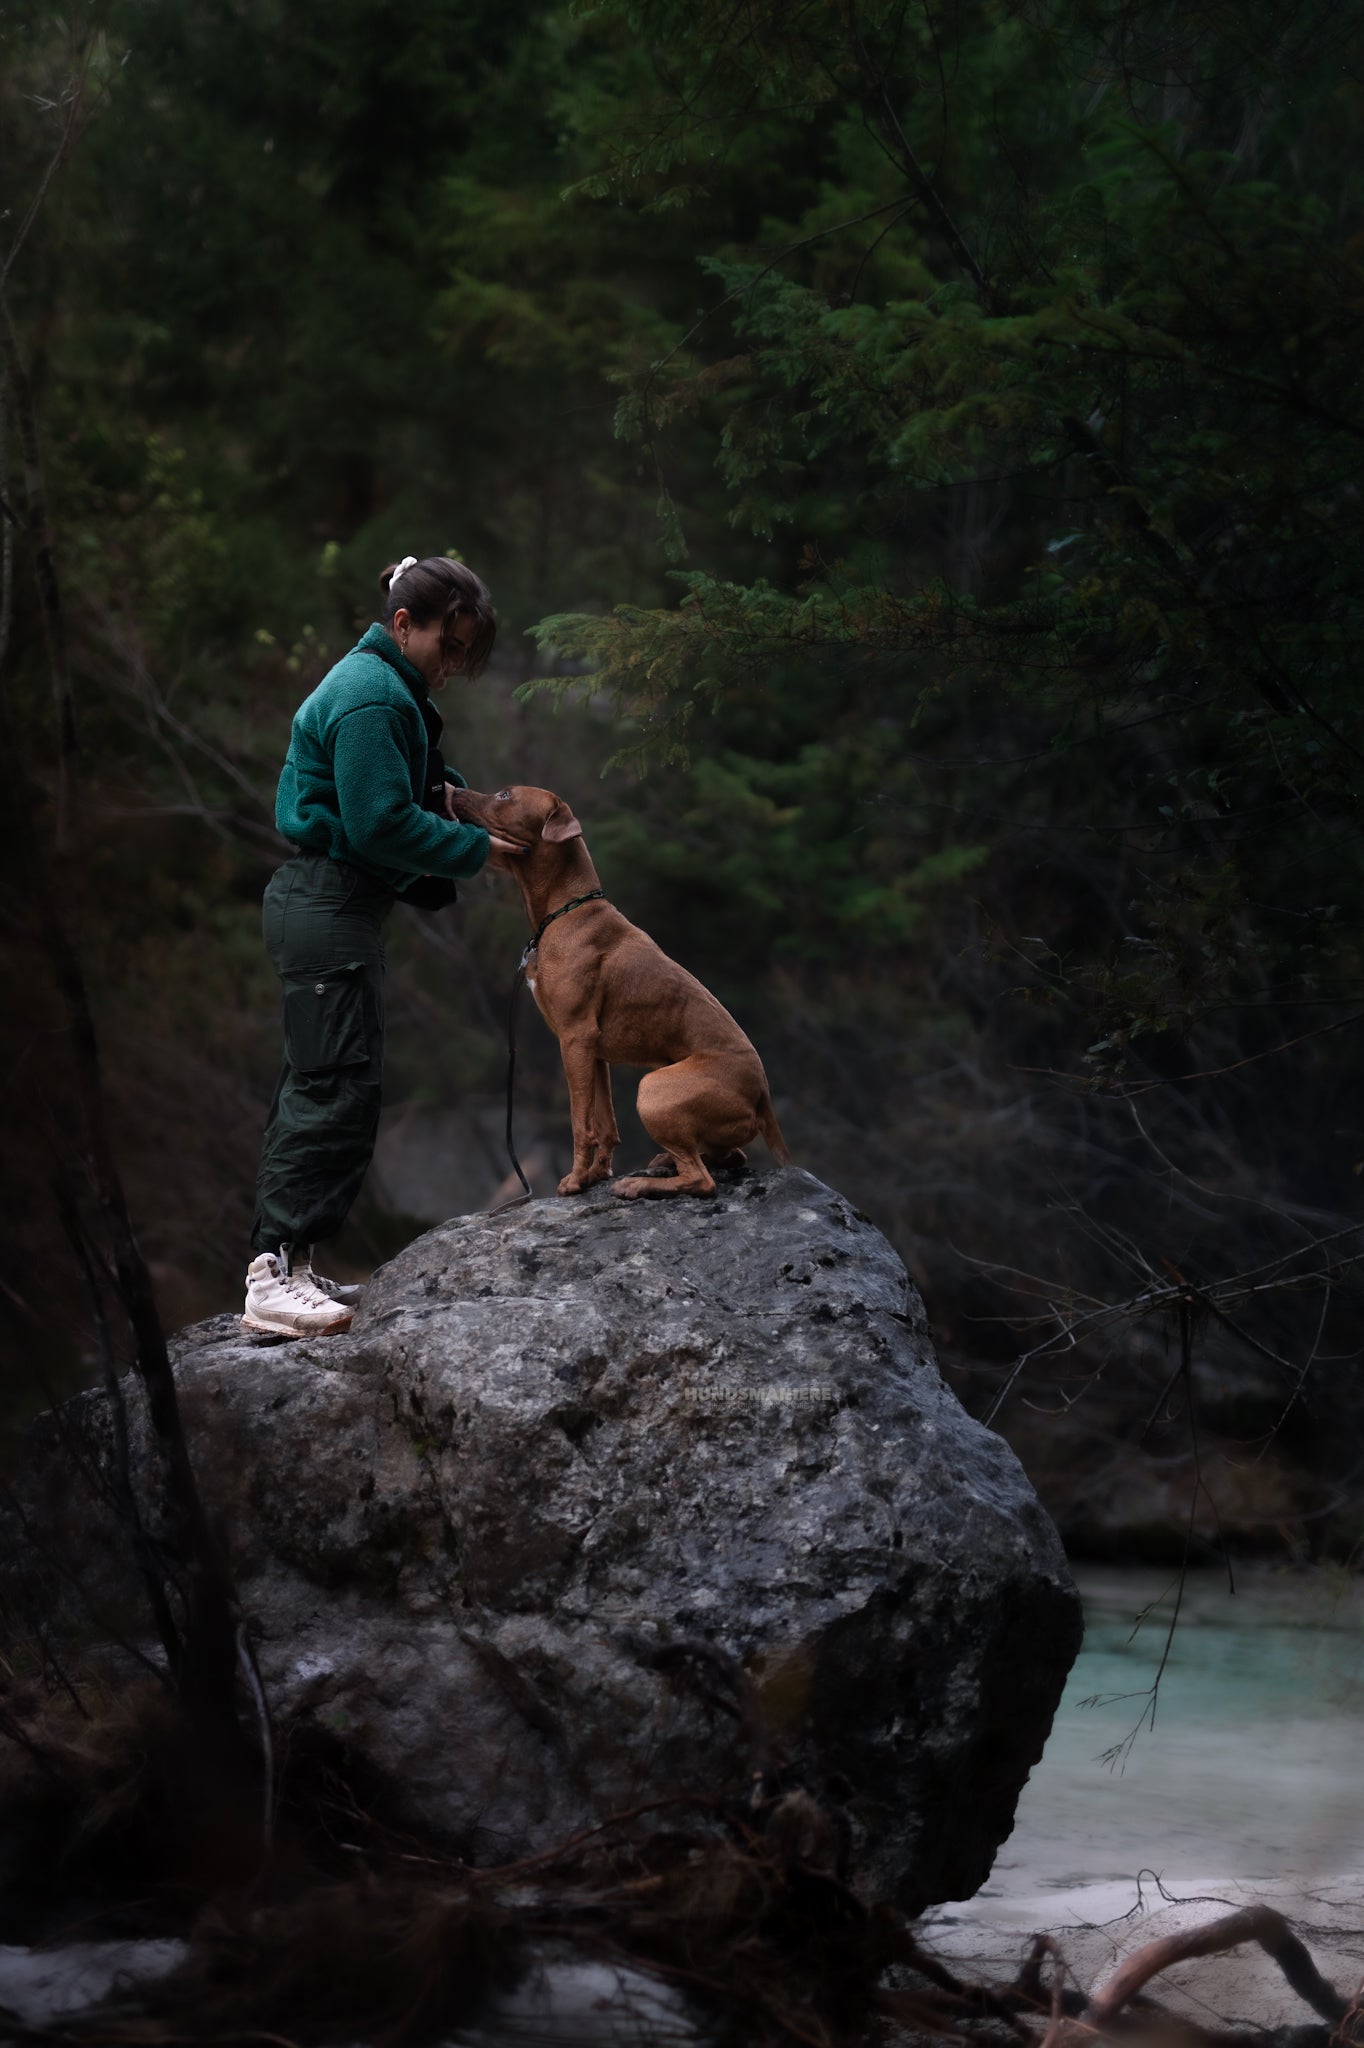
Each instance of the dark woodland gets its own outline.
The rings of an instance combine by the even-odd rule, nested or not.
[[[29,1679],[0,1660],[0,1734],[63,1756],[59,1816],[145,1751],[171,1759],[130,1829],[144,1848],[178,1799],[185,1740],[203,1813],[256,1797],[260,1731],[241,1699],[242,1634],[227,1556],[185,1458],[166,1334],[240,1305],[257,1150],[279,1053],[279,991],[259,939],[261,890],[282,857],[274,792],[296,705],[375,617],[377,571],[402,555],[456,554],[488,581],[500,619],[492,668],[445,695],[445,755],[475,789],[553,787],[577,810],[610,898],[716,992],[761,1050],[791,1153],[886,1233],[922,1292],[947,1385],[1013,1445],[1074,1560],[1358,1567],[1364,1562],[1362,701],[1364,469],[1364,15],[1354,0],[509,0],[73,1],[69,13],[0,8],[0,768],[4,780],[0,1480],[16,1470],[35,1416],[136,1366],[161,1454],[162,1530],[184,1573],[170,1604],[150,1549],[139,1565],[180,1731],[160,1692],[120,1704],[97,1757],[77,1694],[35,1651],[52,1726],[37,1739],[6,1693]],[[964,1987],[841,1882],[726,1824],[696,1840],[651,1815],[563,1853],[549,1925],[606,1902],[624,1948],[702,1986],[748,2040],[855,2041],[876,2011],[913,2032],[1063,2044],[1120,2022],[1072,1994],[1039,1950],[1010,1986]],[[376,2038],[405,1998],[411,2037],[460,2020],[530,1938],[499,1873],[411,1895],[413,1847],[318,1755],[300,1759],[291,1878],[251,1933],[281,2039]],[[331,1268],[362,1278],[446,1215],[481,1210],[516,1190],[502,1138],[507,993],[525,935],[513,890],[490,874],[443,912],[399,911],[390,933],[385,1132]],[[571,1153],[559,1049],[526,1005],[518,1053],[516,1139],[538,1195],[550,1194]],[[334,1949],[363,1920],[374,1932],[329,2012],[285,1958]],[[215,2039],[248,2039],[264,2011],[220,1976],[194,1993]],[[1321,1985],[1311,2042],[1359,2040],[1359,2009]],[[648,1147],[617,1077],[627,1172]],[[336,1829],[362,1832],[366,1876],[335,1853]],[[254,1833],[228,1876],[254,1882]],[[1251,1928],[1293,1966],[1291,1934]]]
[[[6,410],[3,648],[9,719],[36,810],[9,803],[3,1289],[11,1417],[92,1375],[91,1317],[51,1192],[55,1170],[80,1173],[70,1019],[41,934],[30,862],[44,860],[97,1020],[111,1143],[168,1324],[234,1301],[279,1027],[256,905],[277,855],[272,792],[294,704],[371,616],[375,568],[404,548],[458,551],[490,581],[501,615],[496,673],[450,706],[450,756],[477,787],[512,778],[559,787],[579,809],[616,899],[714,987],[762,1046],[797,1158],[860,1201],[910,1262],[959,1390],[1027,1442],[1031,1472],[1073,1540],[1103,1549],[1103,1502],[1148,1453],[1174,1523],[1194,1470],[1187,1415],[1201,1405],[1223,1509],[1248,1542],[1351,1557],[1361,1537],[1356,1219],[1364,1128],[1353,1123],[1360,969],[1358,10],[1105,5],[916,8],[477,7],[427,0],[393,24],[373,5],[218,10],[137,0],[61,21],[11,12],[3,22]],[[500,1185],[503,997],[520,941],[511,893],[490,883],[394,937],[387,1101],[475,1208]],[[545,1187],[563,1148],[562,1077],[545,1033],[523,1051],[518,1117]],[[341,1252],[363,1271],[417,1228],[379,1172]]]

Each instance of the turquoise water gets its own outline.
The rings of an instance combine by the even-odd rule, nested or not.
[[[1150,1726],[1148,1692],[1160,1661],[1175,1590],[1174,1575],[1095,1570],[1078,1574],[1087,1613],[1086,1645],[1068,1682],[1048,1746],[1021,1799],[1013,1835],[1002,1849],[983,1899],[1133,1878],[1145,1870],[1179,1882],[1193,1877],[1270,1878],[1364,1871],[1364,1582],[1337,1573],[1277,1574],[1262,1570],[1238,1575],[1236,1595],[1228,1595],[1226,1573],[1191,1573]]]

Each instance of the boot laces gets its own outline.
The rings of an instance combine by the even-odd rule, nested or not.
[[[283,1291],[301,1303],[304,1307],[334,1306],[313,1281],[310,1268],[302,1267],[289,1272],[278,1260],[278,1283]]]

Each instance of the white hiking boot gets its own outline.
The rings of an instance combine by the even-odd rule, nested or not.
[[[349,1328],[354,1315],[351,1308],[325,1294],[305,1267],[290,1272],[282,1256],[267,1252],[256,1257],[248,1268],[245,1308],[241,1321],[244,1329],[296,1337],[341,1333]]]
[[[364,1291],[363,1283],[340,1283],[315,1271],[312,1264],[312,1247],[307,1247],[296,1253],[291,1263],[292,1276],[313,1284],[327,1299],[354,1310],[361,1301]]]

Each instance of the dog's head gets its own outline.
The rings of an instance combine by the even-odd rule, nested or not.
[[[582,827],[568,805],[552,791],[530,786],[514,785],[489,794],[463,789],[454,790],[451,807],[461,821],[477,824],[502,838],[527,848],[527,859],[541,846],[554,846],[582,836]]]

